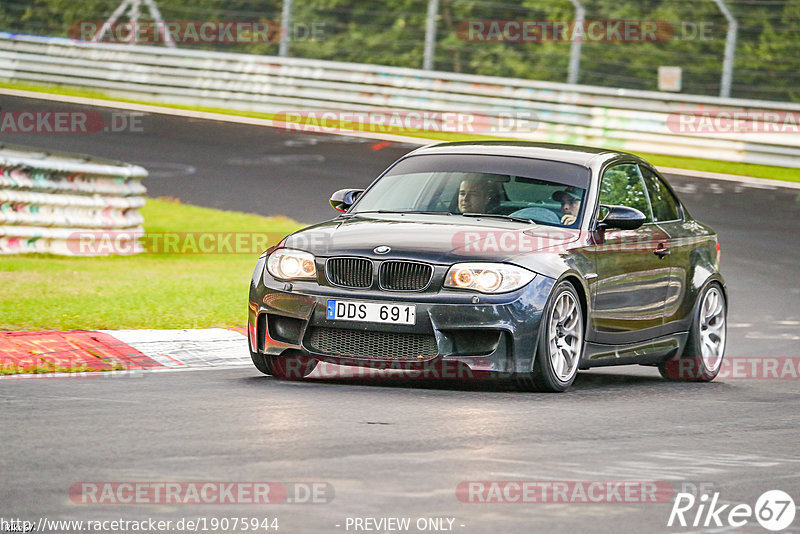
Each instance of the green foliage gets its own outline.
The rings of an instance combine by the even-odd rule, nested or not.
[[[583,0],[587,20],[628,20],[661,21],[673,31],[660,42],[600,42],[584,40],[579,83],[656,91],[658,65],[682,66],[684,93],[718,95],[727,26],[726,20],[712,0]],[[423,57],[427,0],[293,0],[292,56],[420,68]],[[467,41],[458,29],[469,20],[570,21],[576,16],[570,0],[522,0],[516,4],[497,1],[441,0],[437,24],[436,70],[565,82],[571,45],[568,41],[522,42]],[[795,31],[800,19],[800,0],[771,0],[767,2],[727,0],[739,23],[732,97],[800,101],[800,32]],[[6,0],[0,4],[0,30],[43,35],[68,35],[70,26],[80,21],[104,21],[122,0]],[[195,0],[188,5],[182,0],[157,0],[164,20],[280,21],[282,0]],[[263,54],[277,54],[277,43],[223,43],[186,46]],[[142,6],[142,20],[150,20],[146,7]],[[310,33],[313,24],[319,30]]]

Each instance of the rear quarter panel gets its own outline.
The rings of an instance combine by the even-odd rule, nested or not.
[[[717,280],[725,288],[723,279],[719,271],[717,252],[718,237],[711,227],[692,219],[659,224],[670,237],[670,259],[671,275],[665,307],[665,325],[669,332],[689,331],[697,299],[708,283]]]

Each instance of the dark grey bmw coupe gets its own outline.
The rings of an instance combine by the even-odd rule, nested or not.
[[[440,144],[417,149],[394,163],[365,190],[353,189],[334,192],[330,203],[341,215],[290,235],[259,257],[250,286],[248,336],[252,359],[259,371],[281,378],[305,378],[320,361],[349,366],[420,371],[454,364],[468,371],[465,376],[487,375],[513,377],[521,388],[560,392],[572,385],[578,370],[603,365],[634,364],[657,366],[666,379],[711,381],[719,372],[726,344],[727,291],[720,271],[720,249],[715,231],[691,217],[658,170],[637,156],[603,149],[534,143],[497,141]]]

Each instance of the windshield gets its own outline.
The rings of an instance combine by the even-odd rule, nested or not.
[[[575,227],[579,225],[589,171],[578,166],[548,161],[526,160],[520,158],[482,157],[474,158],[474,166],[469,166],[469,157],[458,157],[458,165],[448,166],[445,157],[427,158],[421,156],[407,160],[422,160],[426,163],[435,163],[430,170],[422,170],[419,162],[409,165],[398,165],[374,184],[359,200],[350,213],[383,212],[415,212],[474,215],[479,214],[519,219],[552,226]],[[524,168],[504,168],[496,163],[501,160],[517,160],[512,167],[520,167],[520,161],[524,162]],[[486,159],[494,159],[493,169],[512,172],[486,172]],[[519,175],[521,169],[526,175]]]

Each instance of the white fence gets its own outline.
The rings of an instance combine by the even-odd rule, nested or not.
[[[10,254],[34,252],[67,255],[101,255],[113,252],[137,253],[144,250],[136,238],[143,234],[143,218],[138,209],[146,203],[142,195],[147,191],[140,181],[148,174],[142,167],[70,154],[39,151],[28,148],[0,144],[0,254]],[[115,240],[104,248],[101,236]]]
[[[473,114],[490,122],[476,133],[531,140],[593,145],[643,153],[654,153],[783,166],[800,167],[800,105],[776,102],[730,99],[563,84],[328,61],[119,44],[96,44],[65,39],[13,35],[0,32],[0,80],[84,87],[142,101],[274,113],[302,110],[330,110],[348,113],[373,110],[409,110],[434,113],[455,112]],[[530,122],[507,129],[499,127],[501,117],[515,116],[535,117],[535,128]]]

